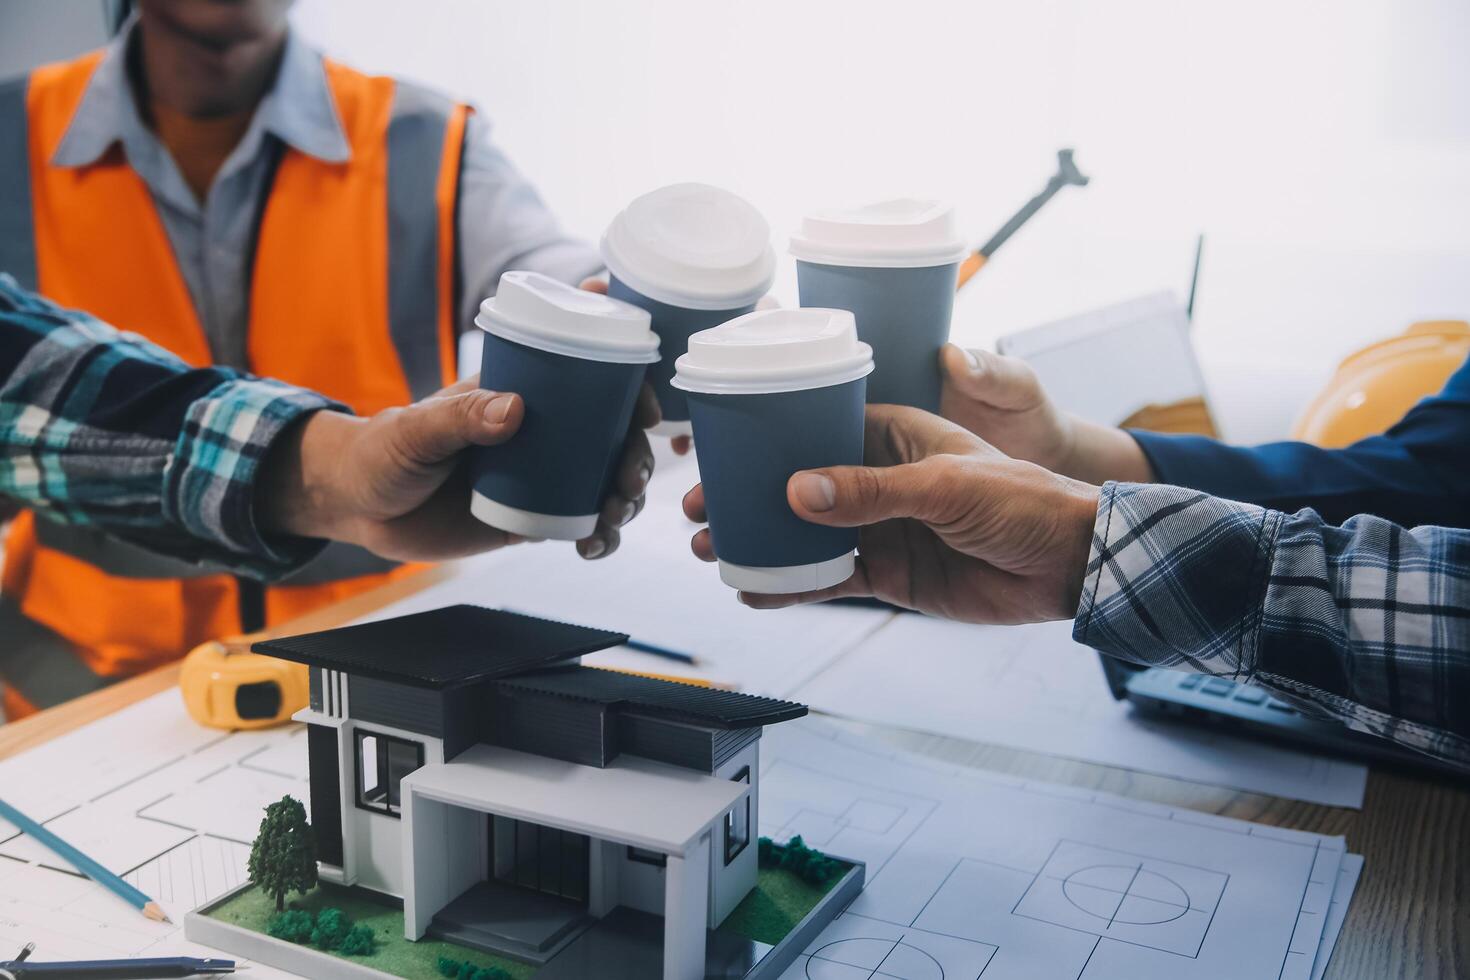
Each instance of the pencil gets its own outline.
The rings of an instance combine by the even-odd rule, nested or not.
[[[700,660],[691,654],[631,638],[624,644],[630,649],[647,654],[691,666],[699,666]],[[536,615],[508,607],[502,607],[502,611],[522,615]]]
[[[737,685],[725,682],[685,676],[641,671],[622,668],[609,667],[604,669],[639,677],[644,677],[719,690],[734,691],[738,690]]]
[[[630,649],[658,657],[693,666],[698,665],[698,659],[690,654],[634,639],[629,639],[625,645]]]
[[[38,823],[0,799],[0,818],[9,822],[51,851],[71,863],[81,872],[139,910],[149,919],[166,923],[171,922],[160,905],[142,892]]]

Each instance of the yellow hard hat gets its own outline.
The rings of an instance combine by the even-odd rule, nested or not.
[[[1416,322],[1401,335],[1376,343],[1347,357],[1340,365],[1329,383],[1297,420],[1292,437],[1330,449],[1345,446],[1364,438],[1383,433],[1402,418],[1420,400],[1441,390],[1446,381],[1470,357],[1470,322],[1450,320]]]

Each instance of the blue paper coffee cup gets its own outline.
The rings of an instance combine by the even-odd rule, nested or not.
[[[686,351],[690,335],[750,312],[774,282],[775,258],[768,225],[756,209],[736,195],[715,187],[692,182],[667,186],[638,197],[613,219],[602,238],[601,253],[610,273],[609,294],[647,310],[660,340],[661,359],[649,367],[648,378],[659,401],[663,420],[654,431],[667,436],[690,433],[689,412],[684,393],[671,385],[677,358]]]
[[[688,352],[678,359],[674,386],[687,393],[710,529],[722,581],[739,590],[762,593],[794,593],[824,588],[845,581],[853,572],[858,529],[826,527],[801,520],[790,508],[785,488],[797,470],[862,463],[866,376],[873,370],[872,350],[858,339],[850,311],[799,309],[755,312],[690,337]]]
[[[660,350],[686,351],[690,335],[718,325],[752,311],[753,304],[729,309],[713,310],[689,309],[652,299],[626,285],[615,275],[610,275],[608,295],[647,310],[652,318],[652,326],[660,341]],[[661,409],[662,420],[653,430],[658,434],[671,436],[690,433],[689,409],[685,393],[672,385],[677,357],[661,357],[659,361],[648,366],[647,379],[656,395]]]
[[[939,411],[941,388],[939,353],[949,337],[959,266],[969,251],[958,235],[953,207],[938,201],[898,199],[849,210],[819,212],[804,218],[800,233],[792,239],[791,251],[796,260],[801,305],[845,309],[854,313],[859,337],[873,348],[875,369],[868,383],[868,402],[910,405],[931,412]]]
[[[471,513],[487,524],[524,536],[576,540],[591,534],[615,477],[647,365],[658,360],[658,342],[646,311],[600,294],[582,291],[534,272],[508,272],[502,276],[497,294],[483,303],[475,322],[485,333],[480,385],[487,390],[520,393],[526,409],[520,430],[508,442],[474,450]]]

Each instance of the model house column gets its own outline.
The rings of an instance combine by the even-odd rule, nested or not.
[[[588,910],[590,915],[600,918],[611,912],[618,904],[619,887],[618,876],[619,858],[625,846],[593,837],[589,842],[589,865]]]
[[[709,877],[711,838],[707,831],[683,857],[668,855],[665,869],[664,980],[702,980],[705,974],[706,931],[709,913]]]

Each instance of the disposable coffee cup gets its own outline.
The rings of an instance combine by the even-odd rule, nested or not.
[[[658,343],[646,311],[600,294],[580,290],[537,273],[515,271],[503,274],[496,295],[483,302],[475,322],[485,333],[480,385],[487,390],[518,393],[524,401],[524,418],[518,432],[505,443],[475,449],[471,513],[486,524],[529,537],[577,540],[591,535],[616,473],[646,367],[658,359]]]
[[[689,336],[752,311],[757,301],[768,292],[774,278],[775,258],[766,221],[754,207],[733,193],[701,183],[681,183],[660,188],[636,199],[612,220],[601,241],[601,254],[610,274],[609,295],[648,310],[660,341],[661,359],[648,369],[648,379],[658,399],[663,420],[653,431],[665,435],[690,434],[689,412],[684,393],[671,385],[676,359],[686,351]]]
[[[938,352],[948,340],[959,267],[970,250],[959,236],[953,207],[933,200],[893,199],[853,209],[816,212],[806,217],[789,247],[797,266],[800,305],[845,309],[854,313],[859,337],[873,348],[875,368],[868,385],[868,402],[910,405],[933,413],[939,410],[941,383]]]
[[[722,581],[737,589],[759,593],[794,593],[824,588],[844,581],[853,574],[858,529],[829,527],[803,521],[791,510],[786,491],[789,478],[799,470],[862,463],[866,380],[874,365],[871,349],[857,338],[852,313],[831,308],[757,311],[690,337],[687,352],[678,359],[674,386],[687,393],[710,529]]]

